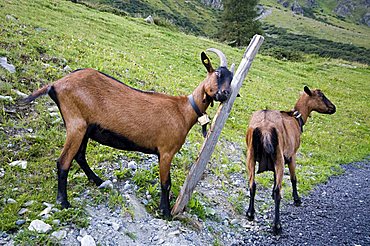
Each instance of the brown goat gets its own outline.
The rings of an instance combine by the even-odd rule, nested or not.
[[[152,92],[144,92],[130,87],[105,74],[92,69],[77,70],[59,80],[36,91],[23,101],[27,103],[34,100],[41,95],[48,94],[58,106],[66,127],[66,141],[60,157],[57,162],[58,184],[57,201],[61,203],[62,208],[68,208],[70,204],[67,199],[67,177],[73,158],[79,164],[89,179],[93,181],[97,186],[103,182],[88,166],[85,155],[88,139],[90,138],[104,145],[119,149],[158,155],[160,172],[161,194],[160,208],[165,218],[170,216],[169,192],[171,187],[170,170],[170,164],[175,154],[182,146],[189,131],[196,122],[198,118],[204,114],[208,106],[215,101],[223,102],[227,100],[230,94],[230,84],[234,73],[228,70],[226,58],[222,52],[216,49],[208,49],[220,56],[221,64],[216,71],[212,66],[210,60],[204,52],[201,53],[201,60],[208,73],[206,78],[193,92],[190,96],[173,96]]]
[[[331,114],[335,113],[336,109],[335,105],[328,100],[320,90],[310,90],[306,85],[293,110],[288,112],[282,111],[264,110],[255,112],[250,121],[246,136],[247,150],[247,165],[249,176],[250,200],[247,216],[248,220],[253,220],[255,211],[254,206],[254,199],[256,190],[255,175],[255,163],[259,163],[258,173],[266,171],[274,171],[274,186],[272,196],[275,202],[275,217],[273,223],[273,230],[274,234],[280,234],[282,230],[280,220],[279,210],[280,204],[282,183],[284,168],[284,164],[288,164],[292,186],[292,193],[295,205],[299,206],[301,201],[297,191],[297,180],[295,172],[296,162],[296,153],[300,144],[300,136],[303,131],[303,126],[306,122],[310,113],[314,111],[324,114]]]

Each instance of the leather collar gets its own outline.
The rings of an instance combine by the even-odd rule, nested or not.
[[[300,112],[297,110],[295,110],[292,114],[292,115],[297,121],[300,127],[300,128],[302,134],[303,130],[304,122]]]

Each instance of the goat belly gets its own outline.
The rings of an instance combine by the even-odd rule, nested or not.
[[[92,139],[100,143],[101,144],[109,146],[118,149],[132,151],[137,151],[142,152],[148,154],[158,154],[158,150],[156,149],[152,149],[143,147],[136,143],[132,141],[126,137],[107,129],[105,129],[100,126],[96,124],[93,124],[88,127],[87,133],[87,137]]]

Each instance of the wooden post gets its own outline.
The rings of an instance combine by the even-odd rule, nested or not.
[[[175,215],[183,211],[189,201],[193,191],[200,180],[212,153],[213,153],[215,147],[222,129],[230,113],[233,104],[238,94],[244,80],[251,66],[253,60],[257,53],[259,48],[265,39],[259,35],[255,35],[244,53],[242,60],[235,74],[231,83],[232,92],[230,98],[224,103],[220,105],[215,116],[210,129],[207,134],[206,138],[201,148],[201,150],[198,156],[195,164],[193,164],[185,181],[181,189],[180,193],[172,210],[172,215]]]

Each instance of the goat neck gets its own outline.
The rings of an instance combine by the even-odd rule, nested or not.
[[[211,103],[214,100],[207,96],[204,88],[204,82],[202,82],[192,93],[193,98],[196,105],[199,109],[202,114],[204,114]],[[192,125],[196,123],[198,117],[199,117],[191,105],[188,101],[186,108],[187,115],[192,115],[189,118]]]
[[[307,95],[303,94],[302,94],[295,105],[293,111],[297,111],[301,114],[301,118],[302,118],[304,125],[307,121],[308,117],[312,111],[312,109],[311,109],[307,106],[307,102],[309,98]]]

